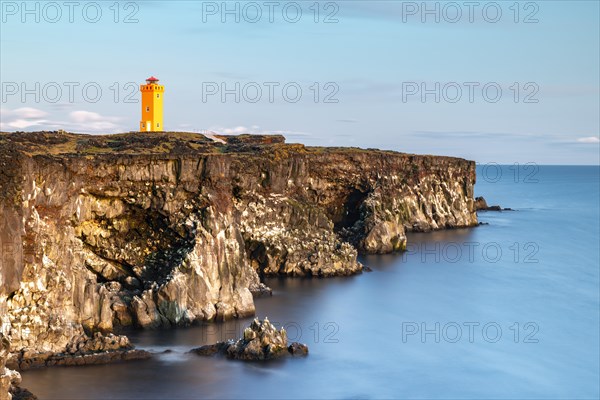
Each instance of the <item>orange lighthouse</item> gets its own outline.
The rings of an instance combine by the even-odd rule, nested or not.
[[[159,79],[153,76],[152,76],[146,80],[146,85],[140,85],[140,89],[142,100],[141,105],[142,103],[140,126],[140,131],[144,132],[163,131],[163,102],[164,86],[158,84]]]

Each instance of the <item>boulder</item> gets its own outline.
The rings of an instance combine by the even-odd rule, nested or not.
[[[212,356],[216,354],[221,354],[226,356],[227,358],[246,361],[261,361],[275,359],[285,356],[291,355],[298,356],[306,356],[308,353],[308,347],[304,344],[295,342],[288,345],[286,329],[277,330],[269,321],[267,317],[262,321],[256,319],[244,330],[243,337],[236,341],[219,342],[215,344],[207,345],[192,349],[190,352],[203,356]]]
[[[291,355],[296,356],[304,356],[308,355],[308,346],[297,342],[294,342],[288,346],[288,350]]]
[[[484,210],[488,208],[487,202],[486,201],[484,197],[480,196],[475,198],[475,203],[474,203],[476,211],[477,210]]]

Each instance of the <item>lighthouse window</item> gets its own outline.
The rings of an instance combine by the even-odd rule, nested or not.
[[[157,123],[157,127],[160,127],[160,123]]]
[[[160,98],[160,94],[158,92],[157,94],[157,98]]]
[[[149,112],[150,111],[149,107],[146,107],[146,112]]]

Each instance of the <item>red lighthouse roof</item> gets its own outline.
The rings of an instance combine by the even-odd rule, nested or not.
[[[152,76],[148,78],[147,77],[146,82],[150,83],[151,82],[158,82],[159,80],[159,79],[153,76]]]

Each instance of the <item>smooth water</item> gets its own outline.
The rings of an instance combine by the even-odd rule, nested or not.
[[[600,253],[599,167],[501,167],[479,167],[476,195],[484,195],[490,204],[498,204],[518,211],[480,213],[480,221],[490,223],[476,228],[410,235],[406,254],[362,257],[362,261],[374,271],[349,278],[317,279],[272,279],[267,282],[274,290],[273,297],[256,300],[257,314],[287,327],[289,337],[309,344],[310,354],[306,359],[289,359],[261,364],[236,362],[220,358],[203,358],[185,353],[192,347],[238,336],[250,319],[177,330],[137,332],[130,337],[138,347],[157,351],[174,350],[151,360],[101,366],[42,369],[23,373],[23,385],[43,399],[96,398],[135,399],[247,398],[599,398]]]

